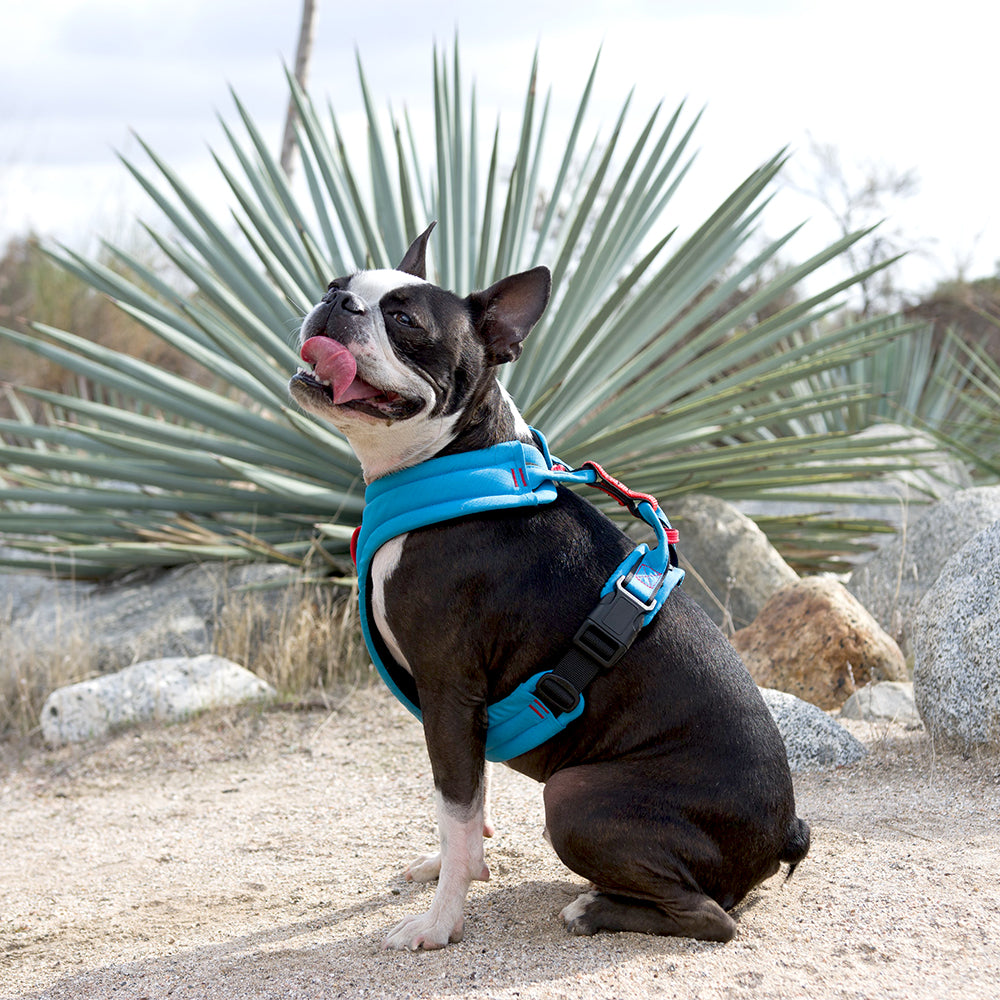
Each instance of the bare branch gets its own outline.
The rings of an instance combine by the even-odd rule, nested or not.
[[[305,90],[309,62],[313,43],[316,8],[316,0],[303,0],[302,15],[294,68],[294,76],[300,87]],[[281,148],[280,165],[286,177],[290,177],[293,169],[297,146],[294,126],[297,118],[297,111],[294,100],[290,97],[286,115]]]

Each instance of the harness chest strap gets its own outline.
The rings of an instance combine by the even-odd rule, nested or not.
[[[362,628],[374,665],[392,693],[418,718],[422,717],[414,678],[389,653],[371,620],[369,577],[371,562],[379,547],[394,537],[417,528],[486,511],[536,506],[553,502],[557,495],[556,483],[586,483],[602,489],[649,524],[657,535],[657,546],[638,545],[621,563],[602,590],[601,600],[579,630],[569,651],[555,667],[532,676],[504,699],[488,706],[487,759],[500,762],[525,753],[559,733],[584,711],[582,691],[598,672],[618,661],[642,627],[649,622],[684,574],[677,566],[673,547],[678,538],[652,497],[629,490],[592,462],[573,472],[551,458],[544,437],[535,430],[539,448],[514,440],[484,450],[439,457],[376,480],[367,487],[362,522],[352,541],[352,554],[357,565]]]

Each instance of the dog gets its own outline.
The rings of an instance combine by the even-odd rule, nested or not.
[[[789,874],[809,850],[809,826],[797,816],[784,743],[753,681],[730,643],[681,587],[673,590],[616,665],[596,673],[583,692],[584,711],[561,732],[506,763],[543,784],[547,839],[565,865],[594,885],[560,913],[570,932],[633,931],[725,942],[736,933],[730,910],[756,885],[789,864]],[[435,786],[440,852],[414,861],[405,874],[409,880],[439,882],[428,912],[403,919],[385,938],[386,949],[435,949],[463,939],[464,903],[471,881],[489,879],[483,837],[490,836],[485,751],[489,709],[539,670],[558,661],[595,605],[604,582],[635,546],[612,521],[571,490],[559,484],[554,501],[534,507],[476,513],[409,531],[380,545],[366,575],[376,639],[408,676],[417,694]],[[474,452],[506,442],[538,443],[496,375],[497,366],[514,361],[549,301],[551,277],[544,266],[513,275],[463,298],[426,281],[426,249],[432,226],[415,240],[396,269],[367,270],[335,280],[302,323],[299,345],[304,364],[289,382],[294,401],[342,431],[355,451],[368,484],[443,456]]]

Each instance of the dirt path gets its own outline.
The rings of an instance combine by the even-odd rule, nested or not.
[[[383,953],[379,941],[396,919],[426,907],[433,889],[403,882],[402,867],[435,842],[431,782],[418,725],[382,691],[364,691],[337,712],[212,715],[182,726],[131,733],[89,747],[24,751],[0,776],[0,998],[322,997],[451,998],[750,998],[995,998],[1000,992],[1000,760],[965,760],[931,746],[925,735],[857,724],[853,731],[872,748],[865,764],[796,778],[799,812],[813,823],[813,851],[789,883],[776,876],[739,909],[737,938],[723,946],[629,934],[580,939],[567,936],[555,914],[582,886],[543,843],[539,787],[504,768],[495,770],[497,837],[487,848],[493,880],[473,885],[463,943],[433,954]]]

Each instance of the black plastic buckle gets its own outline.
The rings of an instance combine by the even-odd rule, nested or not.
[[[572,684],[565,678],[557,674],[549,672],[540,678],[535,689],[535,696],[555,715],[571,712],[576,708],[580,700],[580,694]]]
[[[613,666],[626,652],[643,626],[643,619],[655,606],[655,601],[646,605],[624,588],[623,579],[619,577],[613,590],[608,593],[586,619],[573,640],[574,645],[605,668]]]

